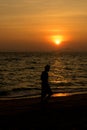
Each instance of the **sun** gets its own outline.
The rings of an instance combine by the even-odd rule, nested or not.
[[[54,41],[56,45],[62,44],[60,43],[62,42],[58,39],[57,39]]]
[[[59,45],[61,44],[63,40],[63,36],[61,35],[53,35],[55,36],[51,36],[51,39],[54,44]]]

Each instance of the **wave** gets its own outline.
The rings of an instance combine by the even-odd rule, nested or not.
[[[35,87],[25,88],[26,87],[22,88],[13,88],[12,91],[17,91],[15,92],[20,91],[33,90],[31,91],[36,90],[40,90],[40,88],[35,88],[37,87],[33,88]]]

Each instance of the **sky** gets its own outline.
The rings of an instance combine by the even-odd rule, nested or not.
[[[87,0],[0,0],[0,51],[50,51],[60,49],[65,49],[80,50],[87,51],[87,35],[86,37],[87,31]],[[62,44],[57,44],[56,45],[57,41]]]

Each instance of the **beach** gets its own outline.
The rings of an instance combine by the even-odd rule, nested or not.
[[[87,129],[87,94],[77,94],[65,96],[64,94],[61,96],[53,95],[47,103],[43,104],[40,103],[40,97],[34,98],[24,98],[20,99],[4,100],[0,100],[0,129],[9,129],[14,130],[25,129],[34,130],[41,129],[39,130],[46,129],[56,129],[61,130],[68,129],[70,130]]]

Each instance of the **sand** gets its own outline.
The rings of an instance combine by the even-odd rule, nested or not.
[[[56,129],[61,130],[65,129],[74,130],[83,129],[81,130],[87,129],[87,94],[82,94],[68,95],[65,94],[61,95],[53,95],[47,103],[43,104],[40,103],[40,99],[39,97],[35,98],[24,98],[20,99],[4,100],[0,100],[0,130],[3,129],[9,129],[13,130],[18,129],[16,130],[23,129],[36,130],[40,129],[40,130],[44,129],[46,130],[51,129],[55,130]]]

